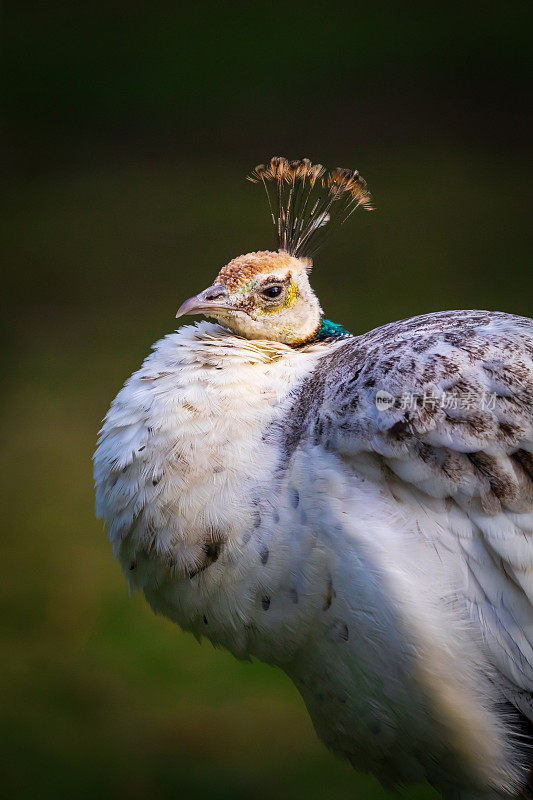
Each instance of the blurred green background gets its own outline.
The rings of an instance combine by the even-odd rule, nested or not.
[[[373,191],[377,212],[356,214],[316,258],[313,280],[328,316],[357,332],[412,314],[447,308],[487,308],[532,314],[531,132],[532,6],[528,3],[259,3],[95,3],[16,3],[4,9],[2,59],[2,239],[4,246],[2,473],[3,492],[2,666],[4,789],[13,798],[248,798],[369,799],[389,797],[374,779],[356,774],[319,745],[297,692],[282,674],[261,664],[241,664],[152,615],[140,596],[131,598],[93,510],[91,456],[99,423],[112,397],[159,337],[174,328],[174,312],[183,299],[210,284],[221,265],[242,252],[274,245],[263,192],[243,179],[251,166],[277,153],[359,168]],[[405,791],[412,800],[436,798],[429,786]]]

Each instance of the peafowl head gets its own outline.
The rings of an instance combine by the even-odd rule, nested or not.
[[[295,347],[313,337],[320,324],[321,310],[319,302],[309,283],[307,272],[310,266],[310,260],[297,258],[284,251],[273,252],[262,251],[239,256],[222,268],[213,285],[186,301],[178,311],[178,316],[189,314],[202,314],[214,318],[240,336],[250,339],[276,340]]]
[[[323,242],[335,223],[343,224],[359,206],[370,210],[370,196],[365,182],[356,171],[339,168],[327,173],[322,165],[312,165],[308,159],[293,161],[277,157],[265,165],[258,165],[249,177],[252,182],[262,182],[266,190],[273,223],[277,234],[278,251],[260,251],[238,256],[221,269],[213,285],[183,303],[176,316],[200,314],[214,318],[238,335],[250,339],[274,340],[292,346],[298,346],[314,340],[322,324],[322,309],[309,281],[309,274],[312,264],[311,256]]]

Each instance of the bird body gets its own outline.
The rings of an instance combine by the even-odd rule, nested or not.
[[[95,458],[98,515],[107,520],[113,548],[133,589],[141,589],[154,610],[241,658],[255,657],[284,669],[301,692],[319,736],[337,754],[393,786],[427,779],[448,797],[488,799],[514,796],[526,781],[528,763],[515,732],[514,709],[533,722],[533,417],[533,321],[505,314],[473,311],[435,313],[388,325],[358,337],[324,320],[307,281],[308,262],[284,252],[242,256],[237,269],[221,270],[214,286],[187,302],[222,321],[183,327],[163,339],[119,393],[106,416]],[[297,326],[286,316],[294,306]],[[256,335],[265,318],[266,337]]]

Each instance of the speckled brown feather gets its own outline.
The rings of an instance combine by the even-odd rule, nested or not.
[[[533,321],[497,312],[455,311],[430,314],[394,323],[350,339],[323,358],[298,391],[291,409],[283,421],[283,445],[280,451],[280,469],[286,470],[297,449],[318,445],[346,460],[358,459],[359,454],[369,454],[390,487],[409,485],[423,497],[446,502],[450,515],[458,505],[475,531],[459,541],[472,571],[470,602],[473,616],[477,615],[509,700],[533,722],[533,665],[527,633],[530,624],[533,565],[533,533],[531,526],[533,507]],[[454,409],[419,402],[425,396],[439,398],[442,392],[473,399],[471,403]],[[483,593],[496,584],[500,569],[506,578],[502,585],[503,603]],[[394,405],[381,411],[376,407],[376,394],[381,390],[395,397]],[[401,397],[406,395],[420,398],[414,407],[402,407]],[[480,407],[475,398],[491,397],[489,407]],[[513,591],[513,622],[507,619]],[[443,536],[443,547],[453,546]],[[513,590],[505,583],[511,576]]]
[[[297,259],[284,252],[258,251],[239,256],[233,259],[220,270],[215,282],[224,284],[229,292],[237,291],[258,275],[267,273],[277,269],[291,268],[295,270],[310,269],[312,264],[311,259]]]

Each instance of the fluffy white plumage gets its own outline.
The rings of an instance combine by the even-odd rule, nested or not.
[[[320,736],[336,752],[390,784],[428,779],[446,792],[464,787],[504,796],[523,780],[523,765],[505,717],[496,706],[506,698],[531,719],[533,531],[531,457],[531,323],[517,317],[479,312],[451,312],[396,323],[363,336],[296,350],[275,342],[247,341],[210,322],[184,328],[161,341],[113,402],[105,422],[95,460],[98,514],[108,520],[111,541],[132,587],[142,589],[153,608],[199,636],[205,635],[240,658],[254,656],[284,668],[302,693]],[[498,392],[495,410],[378,411],[374,396],[380,388],[398,396],[414,388],[417,394],[460,385],[464,390]]]
[[[309,258],[265,251],[239,257],[220,271],[216,284],[185,303],[181,313],[202,312],[223,321],[184,327],[163,339],[117,395],[106,417],[95,456],[97,513],[107,521],[113,548],[132,587],[143,591],[152,609],[242,658],[256,657],[284,669],[301,692],[320,738],[336,753],[391,786],[429,779],[449,800],[499,800],[521,796],[532,757],[518,729],[533,722],[533,321],[491,311],[442,312],[393,323],[356,338],[320,318],[320,306],[308,282]],[[256,168],[260,179],[305,183],[323,174],[309,163],[273,159],[270,166]],[[338,169],[327,181],[332,202],[348,191],[351,207],[369,199],[359,174]],[[282,208],[278,220],[280,237],[307,242],[304,224]]]

